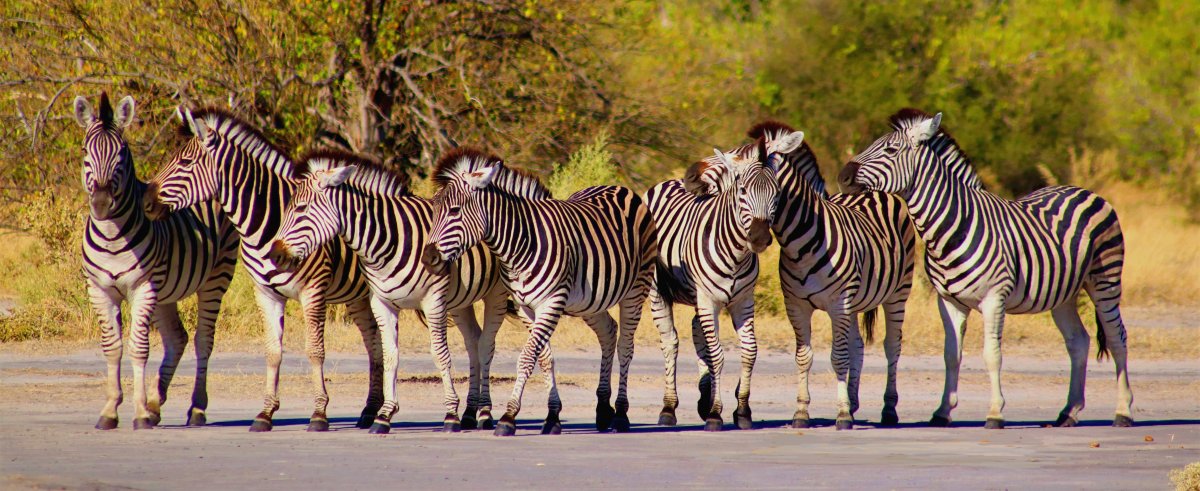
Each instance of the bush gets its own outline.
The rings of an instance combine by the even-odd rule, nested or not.
[[[565,199],[573,193],[590,186],[616,184],[622,181],[618,176],[619,170],[612,159],[612,155],[606,148],[608,144],[608,135],[606,131],[601,131],[590,144],[586,144],[570,155],[569,160],[564,164],[558,165],[546,183],[556,199]]]
[[[1175,485],[1177,491],[1200,491],[1200,462],[1193,462],[1182,468],[1171,470],[1169,474],[1170,479]]]

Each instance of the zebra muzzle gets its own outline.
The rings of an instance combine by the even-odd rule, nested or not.
[[[107,219],[110,215],[114,200],[111,183],[100,186],[96,186],[91,193],[89,197],[89,206],[92,217],[101,220]]]
[[[435,274],[442,274],[446,273],[448,262],[443,259],[435,244],[431,243],[427,243],[422,251],[421,260],[422,264],[431,272]]]
[[[272,244],[267,256],[269,260],[273,262],[279,269],[290,270],[297,266],[298,260],[292,253],[286,244],[280,240],[276,240]]]
[[[749,241],[751,248],[756,254],[762,252],[771,245],[772,240],[771,229],[771,221],[766,219],[752,218],[749,230]]]
[[[866,188],[856,181],[859,168],[861,164],[855,161],[849,161],[839,173],[838,180],[840,186],[844,192],[852,194],[862,193]]]
[[[159,188],[158,184],[153,182],[149,183],[143,198],[143,207],[145,215],[152,220],[160,220],[166,217],[170,212],[169,208],[159,200],[158,192]]]

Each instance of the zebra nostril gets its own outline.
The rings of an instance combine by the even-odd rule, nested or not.
[[[437,274],[443,273],[446,265],[442,258],[440,253],[434,243],[430,242],[425,244],[421,257],[421,263],[433,272]]]
[[[861,184],[857,182],[857,176],[861,163],[852,160],[846,164],[839,174],[838,179],[839,184],[844,191],[848,193],[854,194],[862,192],[864,188]]]

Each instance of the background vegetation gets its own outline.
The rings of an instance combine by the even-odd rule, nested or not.
[[[70,119],[73,96],[133,95],[138,103],[138,120],[125,133],[143,177],[177,146],[172,116],[176,105],[218,105],[242,114],[296,154],[317,146],[339,146],[373,155],[414,176],[417,190],[428,191],[426,171],[439,154],[456,143],[488,147],[516,165],[544,172],[557,197],[595,183],[620,183],[642,190],[658,181],[679,176],[686,162],[742,141],[745,129],[760,118],[775,117],[806,131],[828,179],[855,150],[886,130],[886,116],[904,105],[945,112],[944,122],[971,155],[990,189],[1010,197],[1053,182],[1099,189],[1117,204],[1129,244],[1126,305],[1195,307],[1200,290],[1185,278],[1200,277],[1195,244],[1200,232],[1200,5],[1190,0],[1061,2],[962,0],[831,1],[827,0],[652,1],[514,0],[327,1],[223,0],[145,1],[14,0],[0,5],[0,226],[8,243],[0,259],[6,273],[0,294],[16,304],[12,316],[0,316],[0,341],[40,338],[86,339],[96,335],[82,295],[77,248],[84,212],[78,180],[81,131]],[[261,330],[245,277],[239,275],[221,318],[222,332],[256,338]],[[929,291],[920,287],[910,303],[912,326],[905,345],[940,350],[941,336]],[[771,251],[758,297],[764,325],[778,325],[777,347],[790,347],[790,331],[782,317]],[[1028,335],[1060,351],[1045,318],[1031,317]],[[1018,321],[1005,339],[1023,340]],[[1168,327],[1147,335],[1174,337]],[[352,327],[345,346],[355,350]],[[413,347],[425,345],[416,329]],[[524,334],[509,329],[514,344]]]

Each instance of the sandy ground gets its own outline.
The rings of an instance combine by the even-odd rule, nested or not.
[[[954,428],[930,429],[923,424],[941,397],[941,357],[904,357],[900,381],[901,428],[877,428],[884,382],[882,356],[867,356],[858,426],[852,431],[834,431],[834,381],[827,358],[814,366],[812,414],[820,427],[802,430],[785,428],[794,410],[795,368],[790,354],[760,354],[752,398],[756,430],[706,433],[695,413],[696,377],[691,352],[681,352],[679,427],[654,426],[661,403],[661,362],[655,349],[638,348],[631,385],[633,431],[628,434],[599,434],[593,429],[596,356],[588,352],[558,353],[564,404],[564,435],[538,435],[546,394],[540,378],[527,390],[517,438],[500,439],[483,430],[444,435],[440,430],[441,386],[425,380],[434,370],[428,355],[406,354],[401,363],[400,407],[391,436],[374,436],[352,427],[365,392],[365,360],[353,354],[332,354],[327,362],[333,429],[323,435],[304,432],[311,406],[306,379],[307,359],[294,353],[286,357],[282,405],[270,434],[250,434],[246,429],[260,406],[262,358],[253,353],[217,353],[212,366],[208,428],[182,428],[194,365],[185,358],[159,429],[133,432],[129,391],[121,411],[121,428],[104,433],[91,428],[103,403],[103,361],[97,350],[63,355],[0,355],[0,488],[9,489],[292,489],[299,488],[362,489],[388,485],[408,489],[484,486],[491,488],[923,488],[995,489],[1014,488],[1164,489],[1169,486],[1167,472],[1200,458],[1200,362],[1159,360],[1131,362],[1137,428],[1110,428],[1115,393],[1111,363],[1094,361],[1089,365],[1088,406],[1081,428],[1042,428],[1064,404],[1068,374],[1065,355],[1060,359],[1006,357],[1005,366],[1008,430],[982,430],[989,390],[979,354],[967,356]],[[498,407],[507,400],[515,362],[512,353],[498,356],[493,396]],[[737,369],[736,349],[731,351],[723,386],[729,424]],[[457,356],[456,369],[465,369],[465,357]]]

